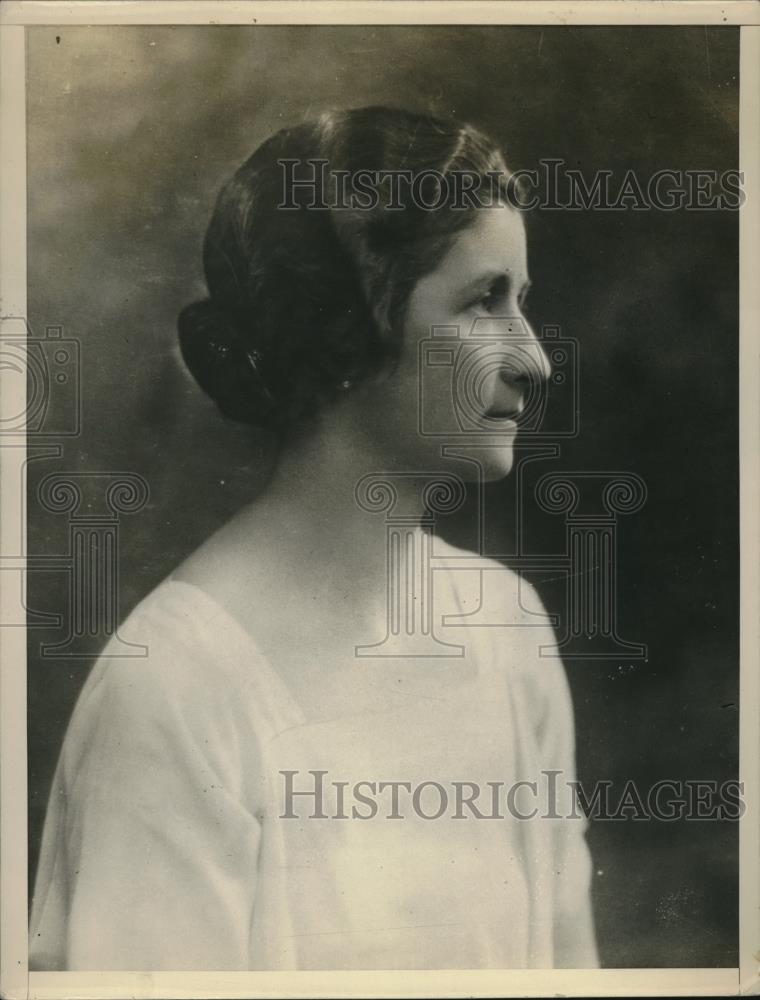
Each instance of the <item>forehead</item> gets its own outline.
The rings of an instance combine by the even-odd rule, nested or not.
[[[519,212],[505,204],[492,207],[476,209],[476,220],[458,235],[437,270],[439,277],[447,281],[468,281],[487,271],[509,271],[521,278],[527,278],[527,255],[524,222]]]

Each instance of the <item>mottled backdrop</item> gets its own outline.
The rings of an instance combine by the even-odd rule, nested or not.
[[[270,458],[267,442],[252,432],[225,425],[181,370],[175,343],[175,316],[183,304],[201,293],[200,244],[216,191],[235,166],[273,130],[328,107],[384,103],[457,116],[475,122],[502,140],[513,169],[555,156],[584,171],[637,169],[645,178],[660,168],[726,170],[738,166],[738,30],[733,28],[180,27],[56,28],[31,28],[28,47],[29,319],[36,337],[53,325],[81,344],[81,434],[65,440],[63,456],[30,461],[29,549],[35,555],[67,552],[69,517],[41,509],[34,496],[41,479],[53,471],[138,472],[150,486],[150,502],[119,522],[119,604],[122,617],[212,530],[265,484]],[[580,344],[581,435],[563,446],[558,468],[633,471],[645,480],[649,494],[643,510],[620,522],[620,634],[648,645],[649,659],[568,662],[578,721],[579,770],[583,781],[635,779],[645,788],[658,779],[724,779],[736,776],[738,733],[737,213],[683,212],[534,212],[529,216],[534,323],[556,323]],[[731,966],[737,962],[737,830],[731,823],[593,823],[590,840],[595,859],[594,900],[603,962],[613,966]],[[34,870],[50,779],[68,716],[92,658],[39,657],[40,644],[65,640],[66,628],[30,631],[29,674],[30,876]],[[510,482],[486,490],[486,537],[493,553],[511,552]],[[68,615],[68,577],[54,568],[28,575],[30,608]],[[562,523],[527,511],[534,550],[554,551],[562,544]],[[441,529],[456,543],[471,541],[475,500]],[[561,584],[550,570],[532,575],[550,608],[561,607]]]

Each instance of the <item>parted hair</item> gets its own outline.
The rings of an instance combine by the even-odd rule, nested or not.
[[[498,175],[500,190],[509,175],[500,150],[486,135],[468,124],[384,107],[369,107],[324,114],[316,120],[279,131],[260,146],[220,190],[204,241],[203,262],[209,297],[184,308],[177,319],[182,356],[191,373],[227,418],[281,431],[305,421],[343,389],[394,365],[399,355],[405,306],[416,283],[439,264],[457,233],[473,222],[474,211],[446,201],[432,209],[420,204],[407,186],[397,189],[394,203],[384,176],[400,170],[417,174],[434,170],[445,178],[457,170],[481,177]],[[335,177],[355,177],[360,170],[379,175],[371,207],[336,205]]]

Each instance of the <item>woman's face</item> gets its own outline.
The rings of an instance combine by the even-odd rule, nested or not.
[[[451,469],[452,457],[466,458],[472,479],[480,475],[485,481],[499,479],[511,472],[517,415],[545,389],[551,365],[521,310],[529,284],[524,226],[520,213],[507,206],[477,209],[475,223],[460,233],[438,267],[419,281],[409,298],[404,323],[402,355],[398,366],[388,380],[374,386],[373,401],[378,424],[375,439],[395,467],[427,474]]]

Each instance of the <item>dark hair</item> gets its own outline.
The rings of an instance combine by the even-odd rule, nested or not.
[[[279,131],[258,148],[221,189],[204,242],[203,259],[209,298],[184,308],[177,320],[183,359],[198,382],[228,418],[282,430],[313,414],[345,386],[395,363],[399,353],[402,321],[408,297],[418,280],[437,266],[457,233],[473,221],[474,212],[446,202],[434,208],[424,207],[402,186],[400,206],[390,207],[388,184],[374,184],[375,203],[365,207],[334,207],[336,171],[354,179],[359,171],[437,172],[445,178],[465,170],[479,178],[496,177],[501,192],[509,174],[500,152],[491,140],[469,125],[389,108],[373,107],[325,114],[316,121]],[[317,189],[297,182],[314,176]],[[325,163],[323,172],[313,161]]]

